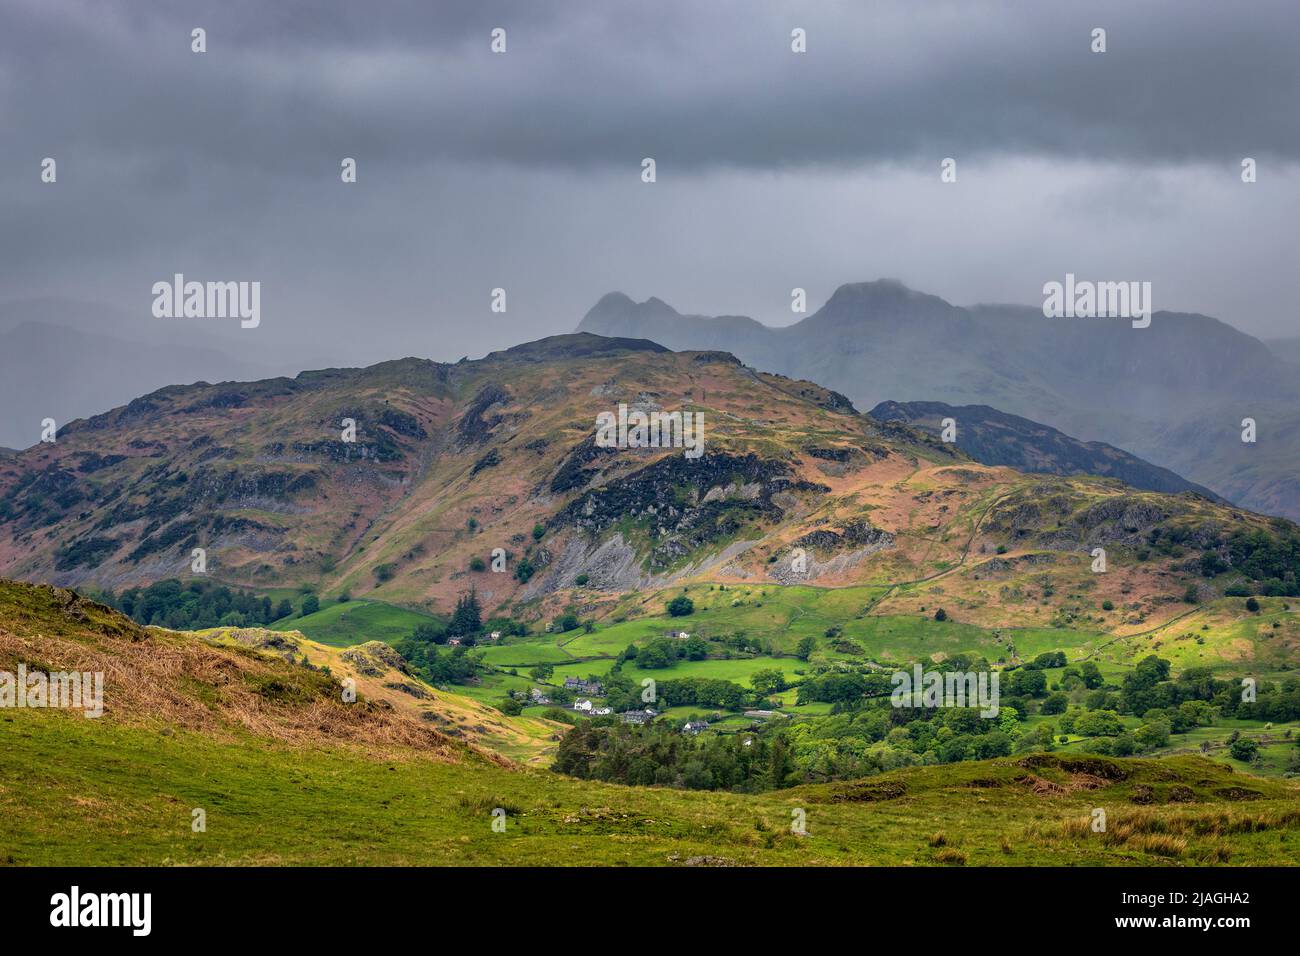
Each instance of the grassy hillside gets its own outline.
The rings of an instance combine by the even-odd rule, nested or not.
[[[104,672],[104,717],[89,723],[146,727],[164,735],[183,728],[225,739],[248,735],[283,742],[344,743],[385,753],[396,745],[452,761],[476,754],[493,760],[499,755],[526,762],[541,761],[554,746],[557,724],[531,718],[510,718],[458,695],[444,694],[405,671],[402,661],[379,643],[341,649],[312,642],[296,631],[284,633],[254,628],[219,628],[194,634],[139,627],[118,613],[66,590],[0,580],[0,671],[15,672],[19,664],[45,671]],[[343,681],[351,680],[357,703],[343,701]]]
[[[768,865],[1158,865],[1191,864],[1274,865],[1292,863],[1300,833],[1300,807],[1294,787],[1243,775],[1195,756],[1156,761],[1078,760],[1045,755],[906,771],[852,784],[812,786],[760,797],[617,786],[572,780],[544,771],[512,770],[475,761],[448,763],[395,752],[378,759],[326,747],[271,744],[249,738],[221,741],[190,731],[170,734],[56,714],[25,712],[3,717],[7,746],[1,751],[0,862],[13,865],[282,864],[605,865],[763,864]],[[1095,807],[1107,810],[1107,832],[1094,834],[1089,826]],[[790,832],[795,808],[806,813],[807,836]],[[194,808],[206,810],[207,831],[191,832]],[[506,810],[506,832],[492,832],[492,810]]]
[[[0,863],[11,865],[277,864],[772,865],[871,864],[924,865],[1259,865],[1291,862],[1300,827],[1296,784],[1253,776],[1199,756],[1120,760],[1062,752],[912,769],[851,782],[803,786],[755,796],[620,786],[576,780],[501,759],[480,745],[492,736],[439,698],[404,703],[406,678],[378,644],[334,649],[285,632],[223,628],[201,635],[141,629],[118,614],[65,590],[6,583],[0,584],[0,667],[99,668],[107,673],[106,715],[94,720],[61,710],[0,710]],[[361,703],[345,705],[336,693],[344,674],[357,680]],[[1098,808],[1107,814],[1104,833],[1090,827]],[[505,811],[505,832],[491,828],[497,807]],[[191,828],[196,808],[207,816],[203,833]],[[791,832],[797,810],[806,822],[806,834]],[[417,715],[423,706],[440,717],[432,722]]]
[[[319,643],[337,647],[345,647],[373,640],[391,642],[410,635],[417,625],[431,621],[430,616],[379,602],[360,600],[353,600],[328,604],[315,613],[287,618],[273,624],[272,629],[285,631],[292,630],[301,632]]]

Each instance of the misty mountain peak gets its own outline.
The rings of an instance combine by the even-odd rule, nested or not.
[[[883,278],[877,280],[840,285],[823,306],[809,320],[828,317],[838,320],[869,318],[879,314],[895,315],[901,312],[918,315],[951,313],[958,310],[940,297],[913,290],[897,279]]]
[[[613,291],[602,296],[587,314],[597,313],[618,312],[635,307],[635,303],[633,299],[621,291]]]
[[[661,299],[653,296],[640,303],[636,303],[633,299],[621,292],[611,292],[603,296],[588,312],[579,327],[580,329],[589,324],[596,324],[634,317],[640,319],[652,319],[681,316],[678,312]]]

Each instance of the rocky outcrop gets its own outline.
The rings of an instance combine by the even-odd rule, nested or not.
[[[794,478],[787,464],[750,455],[711,454],[693,461],[680,454],[670,454],[622,478],[590,489],[562,509],[551,521],[552,528],[574,529],[591,539],[600,539],[616,525],[645,538],[649,551],[644,563],[649,571],[662,573],[697,551],[738,534],[746,525],[763,520],[780,520],[789,505],[788,492],[826,492],[828,488]]]
[[[347,649],[340,655],[340,659],[349,664],[361,675],[371,677],[381,676],[393,669],[403,673],[409,673],[409,668],[403,657],[388,644],[378,641],[370,641]]]

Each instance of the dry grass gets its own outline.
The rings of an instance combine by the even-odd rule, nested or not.
[[[450,762],[467,753],[467,746],[380,701],[343,702],[341,685],[328,674],[240,648],[215,646],[191,635],[142,628],[88,601],[85,606],[91,613],[80,625],[48,627],[40,613],[9,619],[0,625],[0,669],[14,670],[20,662],[49,671],[103,672],[104,680],[104,720],[198,731],[220,736],[243,732],[291,745],[332,743],[355,744],[390,755],[409,750]],[[48,588],[37,599],[60,593]],[[106,611],[113,619],[102,621]]]
[[[1233,809],[1174,814],[1144,808],[1116,814],[1109,819],[1106,830],[1097,833],[1092,830],[1093,819],[1090,815],[1062,820],[1060,831],[1069,839],[1096,839],[1108,847],[1126,846],[1154,856],[1181,857],[1188,850],[1190,838],[1219,837],[1300,826],[1300,808],[1259,811],[1250,811]],[[1228,846],[1218,841],[1195,848],[1192,856],[1199,861],[1209,863],[1226,863],[1232,854]]]

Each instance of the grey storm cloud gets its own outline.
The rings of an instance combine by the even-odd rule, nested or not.
[[[363,141],[370,159],[415,167],[434,158],[586,168],[654,155],[681,168],[722,164],[760,168],[952,155],[1025,154],[1135,161],[1223,161],[1242,154],[1295,159],[1300,153],[1300,125],[1294,121],[1294,94],[1300,86],[1300,6],[1289,0],[1066,4],[1053,2],[941,3],[586,2],[188,3],[8,1],[3,38],[4,111],[11,127],[120,159],[135,157],[166,179],[166,152],[286,175]],[[197,61],[187,48],[190,28],[207,29],[210,54]],[[489,30],[506,28],[510,52],[501,58],[488,52]],[[792,56],[789,35],[794,26],[807,30],[809,54]],[[1089,52],[1090,30],[1107,29],[1108,53]]]
[[[571,329],[604,292],[661,297],[684,312],[741,314],[788,324],[791,287],[806,288],[813,309],[842,283],[892,276],[958,303],[1041,301],[1041,284],[1066,272],[1153,280],[1158,307],[1210,313],[1257,335],[1294,335],[1294,224],[1300,214],[1300,7],[1294,0],[1109,2],[839,2],[535,0],[451,2],[0,0],[0,321],[74,322],[78,308],[40,303],[75,299],[98,335],[227,351],[235,375],[371,362],[412,353],[448,361]],[[261,280],[263,321],[256,331],[154,319],[149,288],[179,271],[197,279]],[[1238,166],[1245,155],[1260,161],[1259,183],[1243,187]],[[38,167],[45,156],[58,159],[58,185],[41,184]],[[958,159],[959,183],[938,184],[941,158]],[[357,159],[358,183],[340,184],[341,158]],[[494,287],[509,290],[507,314],[488,310]],[[644,156],[657,160],[658,183],[639,182]],[[192,28],[206,29],[208,53],[190,52]],[[508,53],[491,53],[490,32],[507,30]],[[790,31],[806,30],[808,53],[791,53]],[[1090,32],[1107,30],[1107,53],[1090,52]]]

